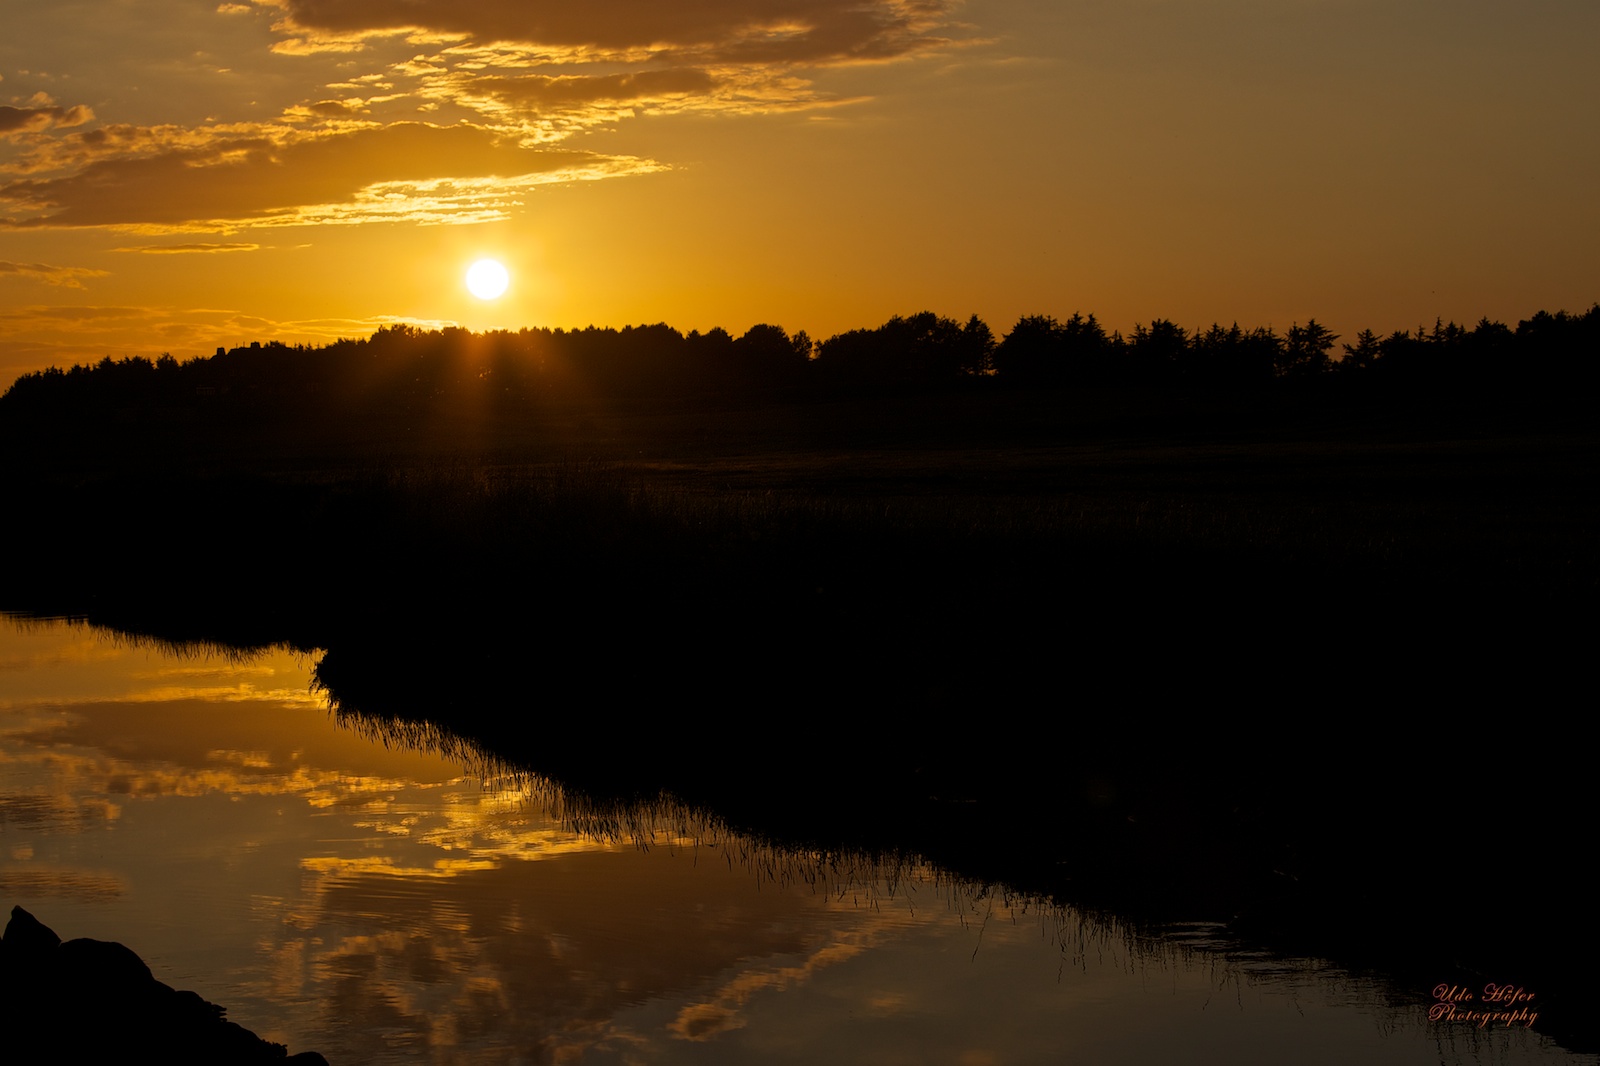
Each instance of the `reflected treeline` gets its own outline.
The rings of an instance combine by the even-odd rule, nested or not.
[[[1023,317],[1001,339],[975,314],[964,324],[927,311],[813,342],[804,330],[792,336],[778,325],[758,324],[736,339],[722,329],[685,334],[664,324],[572,330],[542,328],[475,333],[459,328],[429,331],[403,325],[382,328],[366,340],[341,340],[321,347],[260,342],[188,361],[134,357],[25,374],[6,392],[0,411],[11,417],[61,405],[156,405],[178,411],[204,403],[251,407],[284,400],[342,410],[403,410],[464,403],[517,407],[541,400],[596,396],[737,395],[796,389],[830,392],[937,387],[984,379],[1007,388],[1128,387],[1231,389],[1324,378],[1381,387],[1475,390],[1593,388],[1600,340],[1600,304],[1581,314],[1541,312],[1514,327],[1484,319],[1471,329],[1445,322],[1380,336],[1367,329],[1345,342],[1314,319],[1280,333],[1271,327],[1212,326],[1191,331],[1163,318],[1136,326],[1128,337],[1104,329],[1093,315]]]
[[[1213,919],[1254,944],[1385,971],[1404,989],[1427,991],[1443,972],[1541,986],[1554,1005],[1542,1028],[1578,1048],[1599,1047],[1585,1004],[1594,991],[1581,825],[1596,813],[1584,758],[1552,740],[1485,767],[1481,733],[1426,715],[1391,714],[1353,702],[1324,703],[1308,678],[1271,710],[1205,701],[1226,694],[1192,672],[1176,684],[1125,676],[1126,693],[1113,696],[1092,667],[1062,655],[1059,696],[993,690],[932,713],[803,685],[804,700],[786,699],[784,671],[805,670],[806,654],[707,648],[700,668],[689,667],[690,640],[660,658],[635,650],[609,668],[650,679],[630,690],[595,677],[574,685],[560,674],[583,669],[580,649],[479,630],[465,643],[443,637],[429,668],[418,664],[419,647],[349,641],[328,650],[315,675],[343,715],[393,739],[472,748],[559,782],[570,809],[599,829],[647,839],[662,828],[692,837],[692,822],[779,848],[785,877],[826,877],[825,863],[841,856],[924,857],[951,876],[1143,925]],[[712,672],[746,688],[743,706],[696,698]],[[1173,658],[1145,669],[1193,670],[1199,665]]]
[[[547,751],[538,765],[566,768],[569,776],[561,781],[432,719],[352,708],[329,688],[319,672],[312,682],[328,699],[340,725],[386,748],[440,755],[460,765],[467,774],[477,777],[485,789],[518,794],[557,820],[563,828],[601,842],[629,844],[642,850],[657,848],[705,849],[747,868],[757,879],[781,885],[803,885],[832,897],[854,894],[871,902],[880,891],[893,896],[899,884],[913,879],[946,883],[952,905],[968,911],[993,894],[1003,897],[1008,907],[1025,901],[1011,899],[1005,887],[949,878],[901,848],[869,850],[836,842],[830,845],[775,837],[767,826],[751,825],[737,831],[717,808],[689,804],[681,798],[682,781],[673,789],[653,783],[654,775],[619,774],[613,764],[597,774],[578,769],[587,759],[569,760]],[[1117,934],[1131,944],[1131,927]],[[1106,921],[1101,932],[1115,928],[1117,923]],[[529,745],[522,745],[522,758],[529,754]]]
[[[1173,918],[1172,900],[1151,909],[1142,904],[1155,896],[1139,889],[1089,904],[1100,885],[1093,873],[1065,870],[1076,826],[1059,824],[1030,846],[1048,860],[1034,863],[1024,857],[1026,844],[1002,858],[955,870],[907,848],[902,825],[871,828],[870,805],[883,797],[856,782],[827,782],[864,808],[855,813],[823,803],[801,820],[779,814],[781,789],[797,789],[788,802],[802,807],[816,796],[798,776],[751,789],[755,801],[691,767],[641,774],[613,763],[597,770],[593,753],[572,758],[534,740],[520,746],[543,766],[561,766],[574,775],[560,781],[518,764],[431,720],[364,711],[344,703],[319,680],[342,725],[386,746],[444,754],[481,779],[486,790],[515,792],[559,820],[562,827],[599,841],[694,854],[695,860],[742,869],[760,883],[800,889],[882,912],[945,911],[978,934],[973,953],[984,951],[982,930],[990,922],[1036,922],[1045,942],[1060,950],[1062,967],[1117,966],[1148,974],[1179,966],[1206,965],[1219,989],[1263,975],[1290,987],[1327,978],[1331,969],[1323,961],[1285,953],[1270,938],[1251,934],[1241,922]],[[1417,1014],[1425,998],[1380,967],[1351,982],[1365,1005],[1380,1013]],[[932,834],[922,838],[948,860],[959,852],[950,845],[973,824],[950,821],[941,840]],[[1021,810],[1007,819],[1037,829],[1047,813]],[[1031,879],[1026,890],[1011,882],[988,880],[998,874]],[[685,749],[668,747],[660,755],[676,760]],[[737,812],[737,827],[722,812]]]
[[[1048,709],[1008,700],[998,716],[976,700],[963,714],[922,716],[889,706],[783,700],[775,677],[720,663],[748,684],[749,702],[737,708],[699,703],[682,659],[635,655],[611,668],[650,676],[631,702],[600,708],[616,689],[599,680],[563,684],[560,673],[584,670],[571,651],[457,621],[429,632],[428,655],[418,643],[348,639],[324,653],[314,677],[344,724],[386,744],[447,753],[481,775],[524,790],[582,833],[649,846],[713,845],[760,877],[834,893],[863,891],[927,861],[952,885],[953,901],[977,913],[989,896],[1034,900],[1091,917],[1077,928],[1126,939],[1173,922],[1214,922],[1231,937],[1279,954],[1319,956],[1384,974],[1405,1006],[1439,983],[1514,982],[1540,990],[1542,1030],[1580,1051],[1600,1047],[1587,1005],[1594,991],[1585,826],[1596,812],[1583,753],[1530,743],[1523,758],[1484,762],[1481,730],[1449,728],[1436,717],[1375,713],[1357,705],[1319,706],[1310,692],[1290,696],[1269,714],[1216,706],[1178,714],[1081,692]],[[1145,682],[1146,694],[1193,700],[1202,690],[1186,686],[1158,690]],[[1085,670],[1062,684],[1088,690]]]

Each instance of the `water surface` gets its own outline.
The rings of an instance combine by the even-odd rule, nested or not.
[[[312,662],[285,651],[244,658],[135,643],[79,625],[0,619],[0,904],[21,904],[62,935],[120,940],[141,953],[160,979],[228,1006],[230,1017],[293,1050],[320,1049],[333,1063],[803,1062],[959,1064],[1204,1062],[1529,1063],[1582,1061],[1525,1028],[1428,1021],[1426,987],[1407,1003],[1375,980],[1311,960],[1280,959],[1230,948],[1211,925],[1174,926],[1155,935],[983,887],[953,884],[917,861],[772,852],[665,806],[598,827],[566,808],[548,784],[389,744],[339,722],[309,684]]]

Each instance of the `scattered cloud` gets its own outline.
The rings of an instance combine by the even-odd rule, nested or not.
[[[666,168],[650,159],[558,147],[577,133],[634,117],[693,111],[754,114],[828,108],[851,102],[820,90],[813,81],[820,68],[899,59],[967,42],[953,16],[959,0],[700,0],[688,5],[652,0],[602,0],[586,5],[530,5],[522,0],[321,0],[224,0],[214,10],[223,17],[269,11],[274,52],[285,53],[350,52],[348,61],[323,61],[326,79],[297,102],[277,104],[275,118],[196,125],[116,123],[95,126],[88,106],[61,107],[42,93],[20,106],[0,106],[0,137],[15,140],[21,149],[1,162],[0,230],[103,227],[146,234],[221,233],[290,226],[395,222],[429,225],[504,220],[540,185],[646,174]],[[237,244],[171,245],[173,251],[245,250]]]
[[[273,29],[283,35],[273,48],[283,53],[377,52],[401,44],[422,49],[387,64],[381,73],[368,73],[328,86],[352,88],[360,78],[404,80],[415,106],[428,109],[457,106],[483,121],[520,125],[528,135],[548,141],[635,115],[693,110],[744,113],[778,112],[840,103],[814,85],[814,72],[828,67],[891,61],[978,42],[953,17],[957,0],[708,0],[692,5],[659,3],[654,0],[606,0],[597,4],[531,7],[519,0],[492,0],[467,6],[440,0],[256,0],[283,13]],[[302,113],[330,115],[328,102],[300,105]]]
[[[384,315],[356,318],[293,320],[270,319],[230,309],[93,305],[40,305],[0,310],[0,322],[8,333],[19,333],[32,325],[71,326],[90,331],[103,324],[121,333],[129,323],[152,333],[175,333],[192,332],[210,337],[228,334],[223,340],[206,343],[206,349],[221,343],[235,344],[277,337],[324,337],[331,341],[343,337],[366,337],[383,327],[401,324],[432,330],[458,325],[455,321]]]
[[[254,139],[276,141],[296,136],[297,129],[289,124],[256,122],[197,126],[165,125],[108,124],[62,136],[36,138],[23,157],[0,166],[0,173],[25,174],[58,174],[80,168],[102,159],[122,160],[159,155],[164,152],[185,151],[199,154],[228,151],[228,146]]]
[[[113,250],[118,252],[148,254],[210,254],[258,250],[262,246],[254,243],[189,243],[169,245],[152,245],[117,248]]]
[[[40,263],[19,263],[0,260],[0,276],[16,276],[41,281],[47,284],[78,289],[83,288],[81,278],[106,276],[108,271],[77,267],[58,266]]]
[[[146,233],[230,232],[245,228],[392,221],[428,223],[477,222],[503,218],[525,192],[538,185],[646,173],[663,168],[652,161],[573,150],[525,148],[495,130],[465,124],[447,127],[412,122],[347,130],[273,131],[190,144],[170,142],[149,153],[98,158],[74,172],[55,177],[20,178],[0,186],[0,203],[14,213],[0,220],[0,228],[111,227]]]
[[[704,70],[692,67],[595,76],[567,75],[562,76],[528,75],[521,77],[488,76],[470,79],[463,87],[514,105],[531,109],[568,108],[596,102],[632,102],[685,94],[709,92],[718,86],[718,79]]]
[[[82,125],[92,120],[94,116],[91,109],[83,105],[76,105],[66,108],[55,106],[18,107],[0,104],[0,138],[26,133],[43,131],[52,127],[68,128]]]
[[[944,34],[955,5],[949,0],[705,0],[692,4],[665,4],[655,0],[598,0],[589,4],[530,5],[521,0],[482,0],[468,5],[449,0],[256,0],[285,12],[278,28],[303,48],[326,42],[344,47],[376,38],[402,35],[534,45],[565,56],[650,57],[693,56],[735,61],[815,64],[889,59],[950,41]]]
[[[327,344],[344,337],[368,337],[384,326],[406,325],[425,330],[437,330],[461,324],[453,320],[383,315],[352,318],[284,319],[268,318],[231,309],[168,307],[56,305],[13,306],[0,311],[0,382],[8,383],[21,374],[49,366],[92,365],[109,354],[117,358],[142,355],[153,359],[166,352],[186,358],[211,353],[219,346],[231,347],[275,339],[293,343]]]
[[[291,108],[288,113],[296,117],[331,118],[352,117],[368,113],[368,109],[362,100],[333,100],[329,99]]]
[[[0,313],[0,321],[12,326],[22,323],[50,322],[59,324],[89,322],[112,319],[121,321],[144,318],[151,313],[151,309],[128,306],[90,306],[66,305],[62,306],[39,306],[7,310]]]

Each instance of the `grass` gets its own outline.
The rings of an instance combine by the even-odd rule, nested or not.
[[[1588,601],[1600,580],[1600,501],[1590,488],[1599,443],[1586,421],[1479,410],[1340,412],[1285,399],[1256,403],[1077,395],[939,396],[886,401],[838,400],[718,407],[639,403],[537,413],[462,428],[446,417],[423,429],[381,420],[309,427],[150,426],[141,440],[10,438],[0,479],[16,520],[5,531],[10,557],[34,560],[0,584],[12,604],[134,605],[288,638],[324,644],[340,630],[383,629],[394,613],[472,619],[492,604],[571,620],[573,627],[680,642],[686,612],[714,620],[704,642],[735,655],[762,653],[758,632],[794,646],[817,645],[861,668],[865,644],[944,674],[966,661],[1014,659],[1080,643],[1115,658],[1227,656],[1252,643],[1312,665],[1353,643],[1380,657],[1413,620],[1452,632],[1502,630],[1514,616],[1541,616]],[[957,691],[994,684],[982,677],[957,680]]]

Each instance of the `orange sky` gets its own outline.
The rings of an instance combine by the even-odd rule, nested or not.
[[[1486,316],[1513,322],[1542,308],[1585,311],[1600,295],[1600,63],[1600,7],[1591,0],[1029,0],[589,0],[251,0],[244,2],[69,0],[7,7],[0,43],[0,376],[132,353],[192,356],[255,340],[316,341],[367,334],[390,321],[483,328],[668,322],[684,330],[771,322],[818,337],[925,309],[958,318],[977,312],[1002,334],[1022,315],[1094,312],[1113,329],[1168,316],[1184,324],[1288,325],[1314,316],[1344,335]],[[474,299],[461,283],[467,265],[490,254],[512,269],[512,290],[492,304]]]

